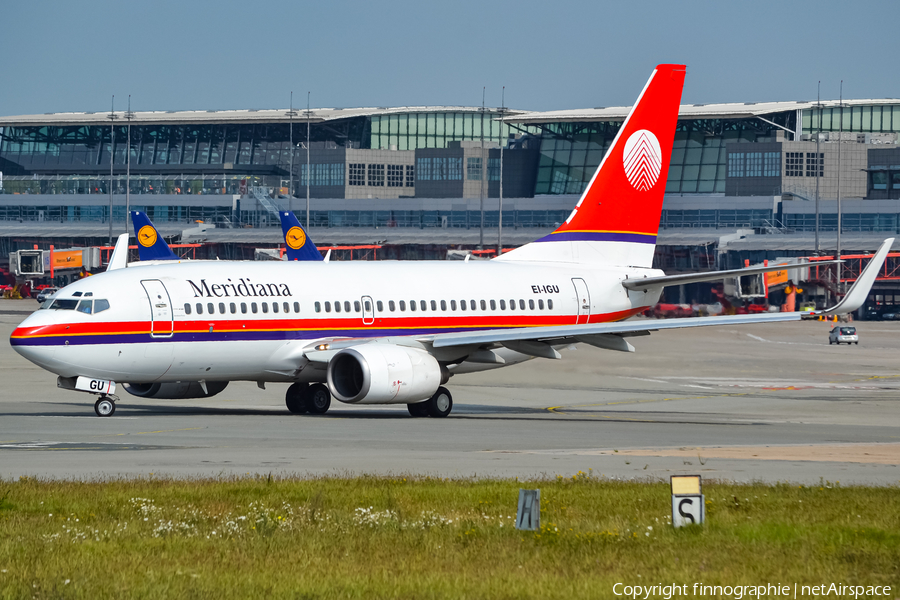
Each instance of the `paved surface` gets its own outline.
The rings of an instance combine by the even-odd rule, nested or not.
[[[828,323],[797,323],[659,332],[633,341],[638,353],[625,354],[579,346],[557,361],[540,359],[498,371],[455,377],[450,384],[455,403],[453,414],[445,420],[409,418],[404,406],[358,408],[337,404],[326,417],[292,416],[283,407],[284,384],[260,390],[252,383],[232,383],[221,395],[205,400],[148,401],[124,395],[114,418],[94,417],[93,396],[56,389],[54,376],[21,359],[4,340],[0,346],[0,478],[28,475],[63,478],[88,478],[123,475],[205,475],[257,473],[311,474],[416,473],[455,477],[565,475],[582,470],[620,478],[663,478],[680,471],[743,481],[751,480],[817,482],[820,477],[843,483],[900,484],[900,324],[881,322],[856,323],[862,337],[859,346],[828,346]],[[0,301],[0,333],[5,339],[35,302],[29,301]]]

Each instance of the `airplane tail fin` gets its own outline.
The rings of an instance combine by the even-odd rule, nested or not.
[[[138,244],[139,258],[142,261],[157,260],[179,260],[178,256],[174,254],[146,214],[140,211],[132,211],[131,214],[133,225]]]
[[[320,261],[324,259],[299,222],[294,213],[290,211],[281,211],[280,214],[283,233],[285,238],[286,252],[289,261]]]
[[[574,209],[565,222],[547,236],[500,256],[496,260],[519,261],[551,261],[589,263],[622,266],[651,267],[655,246],[686,69],[684,65],[661,64],[656,67]]]

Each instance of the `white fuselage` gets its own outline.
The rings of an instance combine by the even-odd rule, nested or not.
[[[120,269],[75,282],[55,296],[55,300],[106,299],[110,308],[88,314],[76,310],[42,309],[30,315],[14,332],[10,340],[16,350],[31,361],[65,378],[78,376],[136,383],[187,381],[325,381],[323,368],[303,368],[309,363],[302,355],[320,342],[346,338],[405,338],[427,343],[430,336],[443,332],[604,322],[625,319],[656,303],[659,293],[628,292],[620,283],[623,279],[659,275],[659,270],[632,268],[596,268],[573,263],[504,262],[494,261],[350,262],[195,262]],[[436,358],[460,372],[499,367],[503,364],[472,364],[464,361],[475,348],[441,349]],[[508,352],[507,365],[519,361]]]

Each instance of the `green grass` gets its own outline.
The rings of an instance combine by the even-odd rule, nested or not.
[[[675,531],[668,524],[670,505],[668,483],[623,482],[584,475],[525,483],[511,480],[449,480],[409,477],[314,478],[308,479],[257,477],[201,480],[127,479],[91,482],[44,481],[28,478],[0,483],[0,598],[581,598],[613,598],[612,584],[702,583],[728,585],[845,583],[894,586],[890,598],[900,595],[900,500],[899,488],[843,487],[825,482],[818,486],[706,483],[707,525]],[[519,486],[541,488],[542,531],[516,532],[514,518]]]

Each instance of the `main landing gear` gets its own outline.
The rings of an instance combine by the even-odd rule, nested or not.
[[[409,413],[414,417],[422,417],[429,416],[435,418],[443,418],[448,416],[452,410],[453,403],[450,391],[443,387],[439,387],[433,396],[428,400],[421,402],[407,405]]]
[[[291,413],[298,414],[310,413],[311,414],[324,414],[329,410],[331,403],[331,395],[326,385],[318,383],[312,385],[297,382],[291,385],[286,392],[285,402],[288,409]]]
[[[114,415],[116,409],[114,397],[105,395],[98,398],[94,405],[94,409],[97,416],[104,417],[108,417]]]

